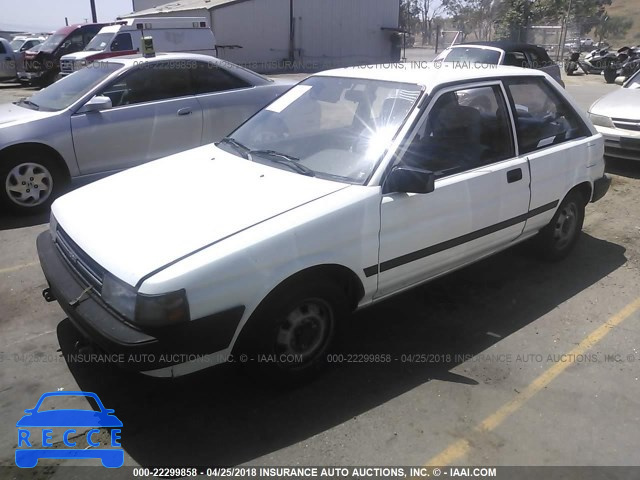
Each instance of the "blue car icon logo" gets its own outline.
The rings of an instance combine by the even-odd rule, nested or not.
[[[15,461],[17,466],[21,468],[34,468],[40,459],[100,459],[104,467],[111,468],[120,468],[124,462],[124,452],[119,442],[122,423],[114,414],[114,410],[105,408],[96,393],[76,391],[77,392],[50,392],[42,395],[34,408],[25,410],[26,415],[17,422],[18,432],[18,447],[15,453]],[[42,409],[43,402],[49,398],[62,396],[73,397],[86,397],[94,400],[100,411],[76,409]],[[111,428],[110,448],[94,448],[102,445],[93,438],[100,432],[99,428]],[[65,448],[54,448],[52,441],[53,428],[65,430],[62,436]],[[77,448],[74,440],[84,432],[76,430],[90,428],[86,433],[86,440],[90,448]],[[41,436],[33,430],[42,428]]]

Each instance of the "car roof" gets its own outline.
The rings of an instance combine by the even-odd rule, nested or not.
[[[212,56],[194,53],[165,53],[161,52],[152,57],[145,57],[141,53],[98,60],[94,63],[104,62],[102,63],[117,63],[124,64],[124,68],[145,63],[155,63],[163,61],[202,61],[216,64],[229,70],[233,69],[237,69],[236,73],[245,79],[252,79],[258,82],[271,83],[272,80],[262,75],[251,70],[222,59],[217,58]]]
[[[124,65],[147,63],[152,63],[160,61],[173,60],[192,60],[207,61],[222,64],[230,64],[230,62],[208,55],[192,53],[170,53],[158,52],[152,57],[146,57],[142,54],[135,54],[115,57],[98,60],[101,62],[116,62],[126,64]]]
[[[411,83],[423,86],[429,92],[439,85],[454,82],[473,80],[479,80],[508,77],[529,77],[533,76],[546,77],[547,75],[539,70],[508,66],[471,64],[462,66],[454,63],[440,62],[430,62],[422,64],[408,63],[373,65],[369,65],[336,69],[317,73],[312,76],[327,76]]]
[[[54,35],[64,34],[67,35],[72,32],[79,28],[94,26],[105,26],[109,24],[103,23],[80,23],[78,24],[74,24],[60,28],[54,32]]]
[[[452,44],[451,48],[460,47],[481,46],[498,48],[503,50],[507,52],[516,51],[526,51],[526,50],[539,52],[542,51],[546,52],[547,51],[543,48],[533,44],[512,42],[510,41],[479,41],[477,42],[471,42],[453,45]]]

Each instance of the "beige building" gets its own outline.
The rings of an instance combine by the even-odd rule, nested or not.
[[[216,37],[220,57],[262,72],[278,70],[294,69],[319,70],[341,66],[389,62],[392,58],[392,41],[393,29],[397,29],[399,17],[399,0],[184,0],[158,5],[158,0],[133,0],[136,11],[121,18],[172,16],[207,17]]]

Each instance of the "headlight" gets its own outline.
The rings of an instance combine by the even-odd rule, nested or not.
[[[615,128],[613,123],[610,117],[599,115],[594,114],[589,112],[588,116],[593,124],[599,126],[611,128]]]
[[[161,327],[183,322],[190,320],[190,312],[185,289],[158,295],[138,294],[135,288],[117,279],[110,274],[106,274],[103,280],[102,297],[105,302],[131,322],[143,327]]]
[[[129,320],[134,321],[137,295],[136,290],[132,287],[109,274],[105,274],[101,292],[103,300],[109,305]]]

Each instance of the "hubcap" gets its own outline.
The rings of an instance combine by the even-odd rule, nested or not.
[[[561,210],[555,225],[554,234],[554,238],[557,249],[564,249],[571,241],[576,233],[577,221],[577,208],[574,203],[570,203]]]
[[[303,302],[288,313],[278,330],[276,340],[276,352],[282,356],[294,355],[303,362],[310,360],[321,351],[329,335],[332,321],[332,311],[330,307],[323,299],[310,299]]]
[[[51,194],[53,186],[53,179],[51,174],[44,166],[34,163],[25,163],[16,166],[7,174],[5,186],[8,197],[15,203],[24,207],[32,207],[37,206],[45,202]]]

